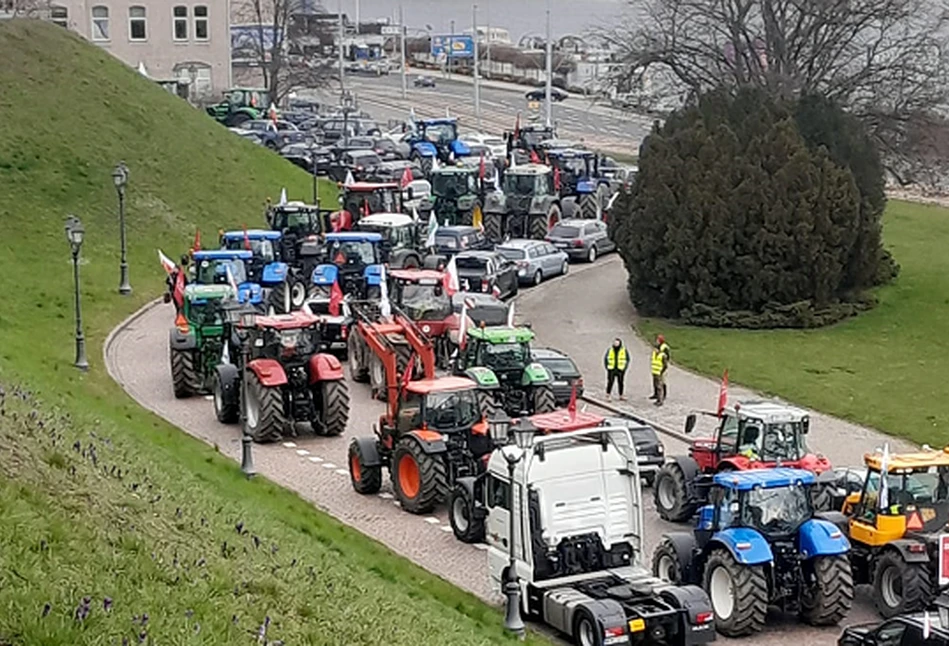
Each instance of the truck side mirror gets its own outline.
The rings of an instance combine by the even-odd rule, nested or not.
[[[695,413],[690,413],[686,418],[685,424],[684,431],[687,435],[693,431],[697,421],[697,417]]]

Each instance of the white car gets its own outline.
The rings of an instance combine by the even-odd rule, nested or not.
[[[466,144],[473,144],[486,146],[490,151],[493,158],[498,159],[504,159],[507,155],[507,145],[503,138],[499,136],[482,133],[468,133],[459,138]]]

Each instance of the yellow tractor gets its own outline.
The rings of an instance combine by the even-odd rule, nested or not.
[[[838,525],[846,531],[851,542],[850,556],[855,583],[872,584],[874,602],[880,614],[887,618],[900,614],[922,610],[928,606],[940,591],[949,587],[949,447],[937,451],[925,447],[919,452],[889,455],[886,451],[864,455],[866,470],[862,485],[850,486],[850,492],[842,503],[842,515],[837,517]],[[886,475],[881,487],[881,472]],[[853,470],[848,475],[853,483]]]

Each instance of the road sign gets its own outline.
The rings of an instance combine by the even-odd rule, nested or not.
[[[431,53],[434,57],[449,56],[449,50],[452,58],[473,58],[474,52],[474,42],[471,35],[434,35],[431,41]]]
[[[401,33],[402,27],[401,25],[386,25],[381,27],[381,35],[398,35]]]

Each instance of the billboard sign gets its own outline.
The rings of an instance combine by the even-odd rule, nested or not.
[[[431,53],[433,57],[439,58],[451,56],[453,58],[473,58],[474,54],[474,43],[472,35],[434,35],[431,39]]]

